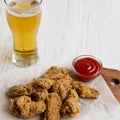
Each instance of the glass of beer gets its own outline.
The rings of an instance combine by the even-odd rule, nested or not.
[[[41,6],[42,0],[4,0],[4,1],[6,8],[6,16],[8,23],[9,26],[12,34],[13,44],[13,49],[12,60],[15,65],[22,67],[27,67],[32,65],[37,62],[38,58],[37,43],[37,34],[39,27],[39,26],[41,19]]]

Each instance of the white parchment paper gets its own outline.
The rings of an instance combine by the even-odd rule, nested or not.
[[[120,120],[120,113],[119,115],[120,109],[120,105],[106,84],[102,76],[100,76],[96,79],[88,83],[87,84],[92,87],[95,88],[100,91],[101,94],[99,98],[95,100],[85,99],[79,99],[79,101],[78,105],[80,109],[80,114],[79,114],[75,117],[74,118],[66,119],[61,118],[61,120]],[[6,93],[10,86],[17,84],[24,84],[30,82],[33,77],[38,77],[47,70],[47,68],[53,65],[65,66],[69,67],[71,65],[63,63],[59,64],[45,64],[37,63],[34,67],[26,68],[19,68],[13,65],[13,69],[9,70],[3,70],[3,71],[0,75],[0,120],[20,120],[20,119],[12,115],[8,112],[8,98],[6,97]],[[28,119],[31,120],[40,120],[39,115],[38,115]],[[8,69],[12,67],[10,66],[8,66]]]

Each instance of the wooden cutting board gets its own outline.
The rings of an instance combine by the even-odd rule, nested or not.
[[[103,68],[102,75],[106,82],[109,87],[116,98],[120,103],[120,71],[118,70],[106,68]]]

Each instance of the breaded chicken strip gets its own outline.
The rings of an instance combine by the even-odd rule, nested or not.
[[[61,67],[53,66],[49,68],[42,76],[43,78],[47,78],[53,80],[58,80],[62,78],[63,78],[70,73],[69,69],[65,67]]]
[[[55,82],[51,89],[49,90],[52,92],[57,93],[60,97],[61,100],[64,100],[66,97],[68,93],[68,92],[71,88],[70,82],[66,81],[66,79],[62,78],[64,79],[62,79],[55,81]]]
[[[61,105],[60,101],[61,103],[59,96],[58,97],[57,93],[50,93],[48,97],[47,96],[46,105],[46,109],[43,120],[59,120],[60,118],[60,103]]]
[[[48,93],[47,89],[42,89],[40,90],[38,91],[40,92],[36,92],[31,95],[32,100],[34,101],[38,101],[43,100],[44,102],[47,97],[49,93]]]
[[[75,90],[71,89],[69,92],[68,98],[66,98],[66,99],[63,103],[62,107],[61,108],[61,113],[62,117],[68,118],[76,116],[80,111],[78,106],[77,105],[78,100],[78,96]]]
[[[9,102],[9,109],[11,113],[20,118],[29,118],[36,114],[39,114],[44,112],[46,108],[46,106],[44,102],[42,100],[38,102],[35,102],[31,101],[31,98],[27,96],[22,96],[14,99],[10,99]]]
[[[33,83],[37,80],[35,79],[33,79],[32,82],[25,85],[20,85],[22,84],[11,86],[13,87],[10,87],[7,93],[7,96],[10,97],[15,97],[24,96],[22,95],[28,96],[34,93],[35,91],[36,93],[36,89],[33,87]]]
[[[84,98],[89,98],[94,99],[98,98],[100,94],[99,91],[98,91],[95,89],[88,86],[82,82],[72,82],[72,84],[71,84],[73,89],[75,89],[79,96],[79,97]]]
[[[13,86],[8,90],[7,95],[10,97],[15,97],[24,96],[22,95],[28,96],[32,95],[32,94],[40,91],[41,93],[41,89],[49,89],[54,83],[54,81],[46,78],[42,78],[38,80],[37,79],[33,79],[32,82],[29,83],[25,85],[17,85]]]
[[[50,88],[54,83],[54,81],[47,78],[41,78],[39,79],[35,81],[34,81],[33,85],[34,83],[33,87],[34,85],[35,89],[50,89]]]
[[[77,93],[74,89],[70,89],[68,93],[68,95],[67,99],[72,98],[74,102],[78,102],[79,97]]]
[[[68,75],[67,75],[63,78],[61,79],[65,79],[65,81],[69,83],[73,82],[73,80],[71,76],[70,75],[69,73]]]
[[[7,93],[8,96],[11,97],[15,97],[25,95],[29,95],[29,93],[26,88],[22,85],[14,85],[16,86],[12,86]]]

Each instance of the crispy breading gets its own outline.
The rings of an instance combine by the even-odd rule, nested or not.
[[[21,85],[15,85],[11,87],[7,93],[8,96],[11,97],[16,97],[24,95],[29,95],[29,93],[26,88],[25,86]]]
[[[17,97],[25,95],[28,96],[32,95],[32,94],[37,92],[41,92],[42,89],[49,89],[54,83],[54,81],[52,80],[50,80],[46,78],[42,78],[38,80],[37,79],[33,79],[30,83],[23,85],[17,85],[13,86],[8,90],[7,95],[7,96],[12,97]]]
[[[28,96],[34,93],[35,91],[36,93],[36,89],[31,86],[31,84],[27,85],[15,85],[10,88],[7,93],[7,96],[10,97],[15,97],[24,96],[22,95]]]
[[[56,84],[58,83],[54,84],[53,88],[52,86],[51,92],[57,93],[60,97],[61,100],[64,100],[67,95],[67,92],[65,88],[62,84]]]
[[[77,105],[78,100],[78,96],[75,90],[71,89],[69,92],[69,94],[65,101],[64,101],[62,106],[61,109],[61,113],[62,117],[68,118],[76,116],[80,111],[78,106]]]
[[[98,91],[95,89],[90,87],[82,82],[72,82],[72,88],[76,90],[79,96],[79,97],[84,98],[89,98],[94,99],[98,98],[100,94],[99,91]]]
[[[67,81],[65,80],[67,79],[61,79],[57,81],[56,81],[50,90],[52,92],[56,93],[60,96],[61,100],[64,100],[66,97],[68,93],[68,92],[71,88],[71,86],[69,82]]]
[[[77,93],[74,89],[70,89],[68,93],[68,98],[67,96],[68,99],[71,98],[74,100],[72,101],[78,102],[79,97]]]
[[[73,82],[73,80],[71,76],[70,75],[69,73],[68,75],[67,75],[64,77],[65,81],[69,83]],[[63,78],[62,77],[62,79],[63,79]]]
[[[11,86],[13,87],[10,87],[7,93],[7,96],[10,97],[14,97],[25,96],[23,95],[28,96],[34,93],[35,91],[36,93],[36,89],[33,87],[33,83],[37,80],[35,79],[33,79],[30,83],[23,85],[22,84]]]
[[[42,88],[43,89],[50,89],[50,88],[54,83],[54,81],[47,78],[41,78],[37,80],[33,83],[35,88],[38,89]]]
[[[62,78],[63,78],[70,73],[69,69],[66,67],[61,67],[53,66],[49,68],[42,76],[44,78],[46,78],[54,80],[58,80]]]
[[[38,101],[43,100],[44,102],[47,97],[49,93],[48,93],[47,89],[42,89],[40,90],[38,91],[40,92],[36,92],[31,95],[31,99],[34,101]]]
[[[33,79],[30,83],[24,85],[24,86],[28,92],[29,94],[30,95],[37,91],[37,90],[33,85],[36,80],[37,79]]]
[[[57,93],[50,93],[46,100],[46,110],[44,116],[44,120],[59,120],[60,118],[60,106],[61,102],[59,96],[58,97]]]
[[[22,96],[14,99],[10,99],[9,102],[9,109],[11,113],[20,118],[29,118],[36,114],[39,114],[44,112],[46,108],[46,106],[44,102],[45,101],[40,100],[42,101],[37,102],[31,101],[31,98],[27,96]]]

